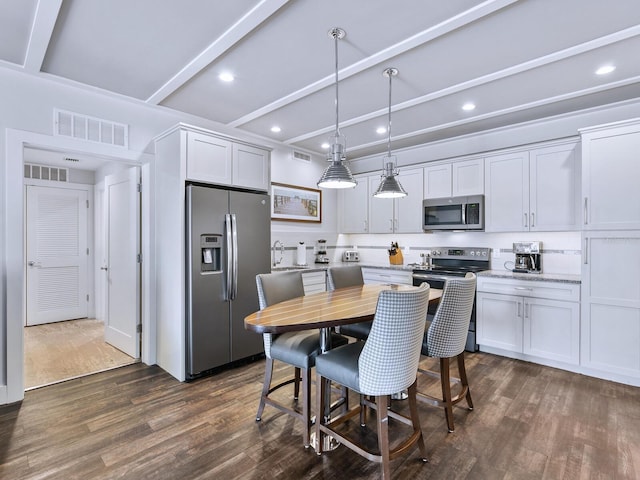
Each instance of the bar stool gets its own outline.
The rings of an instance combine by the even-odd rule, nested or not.
[[[438,308],[424,336],[422,347],[422,355],[440,359],[440,373],[419,369],[420,373],[441,379],[442,398],[435,397],[418,391],[418,399],[433,406],[443,407],[449,432],[454,432],[453,406],[466,398],[469,411],[474,409],[467,377],[464,359],[464,353],[476,288],[476,275],[470,272],[463,278],[453,278],[446,281]],[[450,377],[450,360],[456,358],[460,378]],[[460,389],[456,395],[452,397],[452,383],[459,385]]]
[[[311,423],[310,400],[311,369],[315,364],[316,356],[320,354],[320,335],[318,331],[291,332],[275,335],[264,333],[263,338],[266,361],[264,381],[257,413],[256,420],[260,422],[266,403],[302,421],[303,425],[303,442],[305,449],[309,447],[310,429]],[[291,271],[266,274],[260,274],[256,276],[256,280],[260,309],[284,301],[304,295],[303,282],[301,272],[297,271]],[[297,403],[299,395],[299,387],[302,379],[302,411],[288,407],[270,397],[271,393],[294,382],[294,399]],[[272,387],[271,383],[275,359],[294,366],[294,377],[284,381]],[[333,346],[345,345],[349,341],[346,337],[333,333],[330,338]]]
[[[360,394],[361,404],[333,420],[316,421],[317,454],[322,455],[323,434],[329,434],[346,446],[369,460],[381,463],[383,479],[390,479],[390,460],[406,452],[417,443],[423,459],[426,463],[426,451],[419,419],[416,396],[416,378],[429,298],[429,287],[427,283],[414,290],[385,290],[380,293],[370,334],[365,342],[356,342],[330,350],[316,359],[316,386],[318,411],[324,411],[325,403],[326,379],[341,384]],[[333,428],[359,414],[366,407],[376,409],[377,423],[378,453]],[[390,450],[388,430],[389,417],[412,426],[412,433],[397,446]],[[388,409],[388,395],[408,388],[410,418]],[[370,401],[367,397],[375,397],[375,402]]]
[[[335,267],[327,269],[328,279],[328,287],[330,291],[340,288],[363,285],[364,283],[361,266],[353,265],[355,266]],[[366,340],[370,330],[372,322],[369,321],[341,326],[339,330],[341,334],[346,335],[361,340]]]

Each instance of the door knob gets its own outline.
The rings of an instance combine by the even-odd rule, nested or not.
[[[42,265],[38,262],[32,261],[28,261],[28,266],[33,267],[39,267]]]
[[[108,269],[108,267],[104,266],[99,268],[102,270],[107,271]]]

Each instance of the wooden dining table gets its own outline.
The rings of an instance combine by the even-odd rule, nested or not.
[[[393,290],[408,291],[419,287],[390,284],[366,284],[307,295],[271,305],[246,317],[244,321],[245,329],[259,333],[269,333],[274,334],[313,329],[320,329],[320,346],[323,353],[331,349],[331,328],[353,323],[372,320],[374,318],[379,294],[384,290]],[[323,437],[323,451],[334,450],[339,444],[329,435]],[[438,303],[442,295],[442,290],[429,288],[429,304]],[[327,390],[326,410],[323,414],[325,423],[331,416],[330,389]],[[315,449],[315,439],[312,433],[312,444]]]
[[[275,334],[287,332],[314,329],[318,328],[325,332],[332,327],[372,320],[375,314],[379,293],[384,290],[409,290],[417,288],[409,285],[374,284],[341,288],[333,291],[322,292],[295,298],[269,306],[246,317],[244,321],[245,329],[260,333],[270,333]],[[438,303],[442,294],[442,290],[431,288],[429,295],[429,304]],[[323,351],[329,349],[331,345],[324,345]]]

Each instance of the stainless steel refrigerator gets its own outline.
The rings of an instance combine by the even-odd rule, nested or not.
[[[208,373],[217,367],[259,354],[263,351],[262,337],[244,329],[244,317],[259,309],[255,278],[256,274],[270,272],[270,209],[269,196],[265,193],[237,191],[192,184],[187,184],[186,189],[186,204],[187,266],[186,291],[187,305],[186,320],[187,343],[186,379],[193,379]]]

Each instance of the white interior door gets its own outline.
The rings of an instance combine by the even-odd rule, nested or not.
[[[26,189],[26,252],[27,256],[26,281],[27,296],[26,303],[26,325],[34,325],[86,317],[88,312],[87,271],[87,228],[88,208],[87,191],[28,185]]]
[[[140,357],[140,335],[138,327],[140,323],[140,267],[138,255],[140,254],[140,196],[138,189],[140,174],[138,166],[105,178],[105,263],[102,267],[106,277],[105,326],[105,341],[136,359]]]

